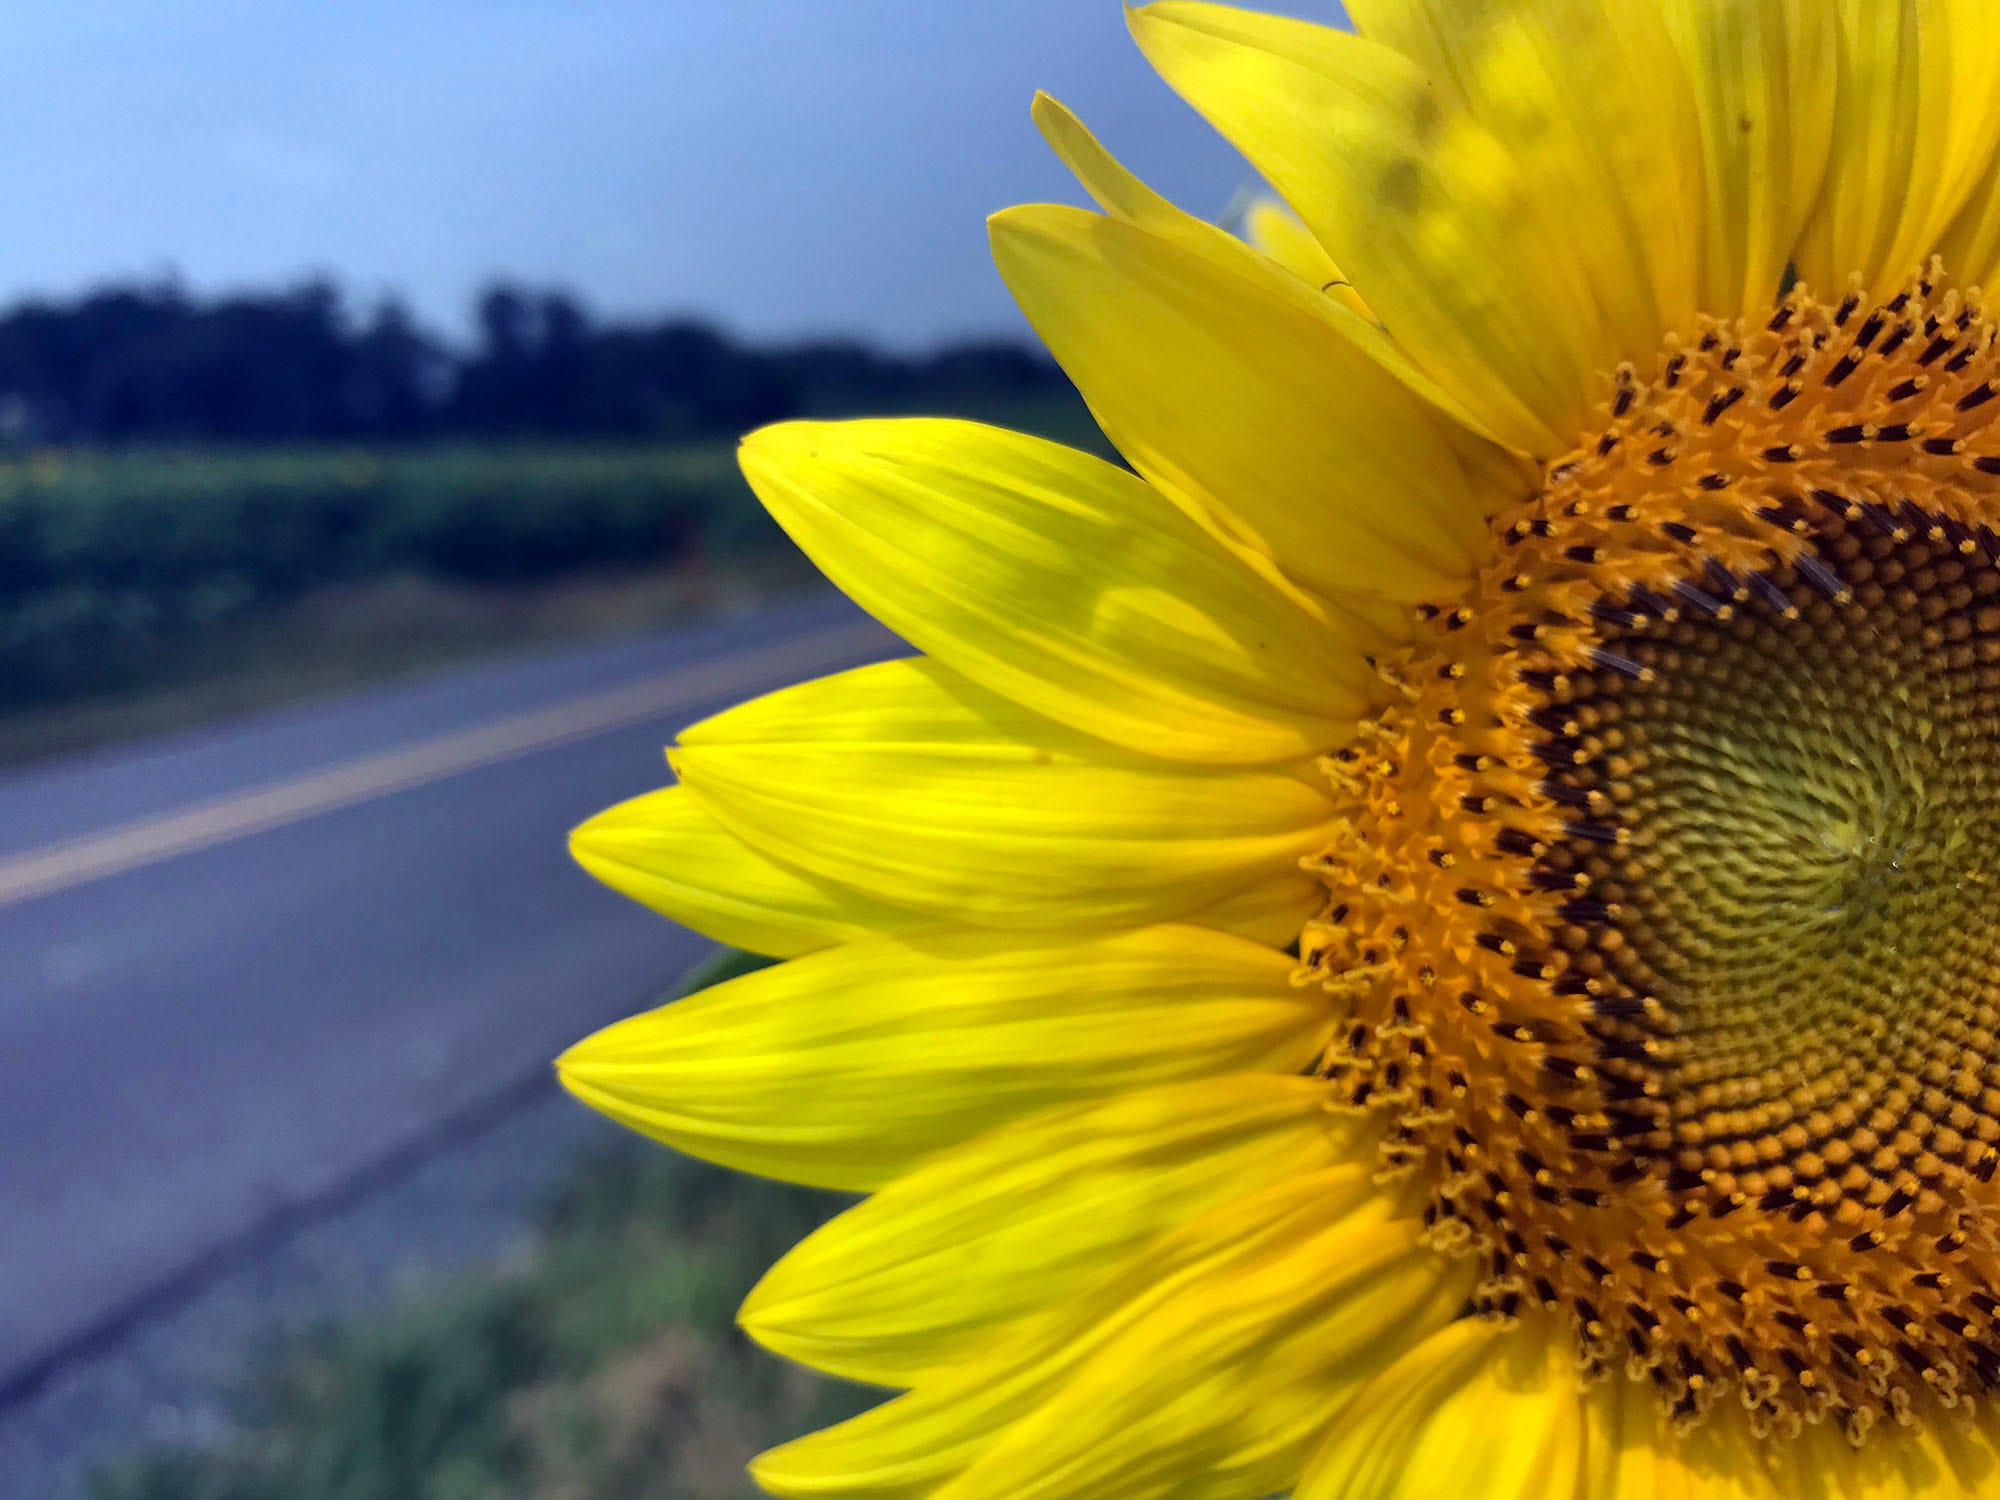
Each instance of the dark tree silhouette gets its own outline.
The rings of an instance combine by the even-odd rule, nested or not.
[[[858,342],[825,340],[780,347],[751,347],[697,318],[599,322],[569,293],[496,284],[479,296],[473,347],[455,350],[392,297],[357,318],[332,283],[315,279],[283,290],[200,298],[171,282],[106,288],[68,301],[25,300],[0,313],[0,440],[94,443],[193,442],[230,445],[342,440],[400,443],[437,439],[682,439],[731,434],[782,416],[890,412],[1068,390],[1060,374],[1041,355],[1008,343],[960,345],[919,357],[888,353]]]

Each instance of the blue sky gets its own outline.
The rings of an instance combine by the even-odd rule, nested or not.
[[[0,122],[15,175],[0,265],[0,300],[173,270],[197,290],[276,282],[323,269],[364,295],[399,288],[429,320],[456,329],[477,286],[492,274],[572,286],[601,313],[701,310],[752,336],[854,331],[904,345],[1021,327],[986,258],[982,216],[1009,202],[1077,197],[1027,117],[1035,87],[1062,97],[1129,163],[1189,207],[1215,214],[1250,180],[1247,168],[1150,73],[1131,45],[1117,0],[367,0],[306,4],[294,0],[13,0],[0,35]],[[1262,7],[1332,19],[1334,0],[1294,0]]]

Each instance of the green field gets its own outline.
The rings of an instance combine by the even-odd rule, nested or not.
[[[723,605],[741,608],[810,582],[812,572],[757,504],[736,469],[733,440],[669,446],[452,446],[405,449],[38,451],[0,457],[0,762],[185,723],[507,649],[658,625]],[[1080,402],[1060,398],[960,412],[1103,449]]]
[[[0,466],[0,692],[8,704],[58,700],[136,680],[157,670],[164,652],[218,625],[273,615],[318,590],[406,577],[471,587],[534,585],[594,570],[635,570],[703,557],[771,552],[784,544],[741,483],[729,444],[689,448],[447,448],[398,453],[331,450],[256,453],[35,454]]]

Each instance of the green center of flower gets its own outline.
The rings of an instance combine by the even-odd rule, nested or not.
[[[1624,832],[1624,845],[1567,841],[1544,865],[1594,871],[1585,915],[1620,941],[1598,953],[1619,991],[1655,1002],[1635,1019],[1608,1018],[1601,1070],[1611,1079],[1659,1078],[1656,1128],[1632,1142],[1669,1162],[1677,1179],[1714,1197],[1859,1193],[1940,1151],[1958,1157],[1996,1132],[1965,1133],[1988,1116],[1982,1085],[1956,1081],[2000,1061],[2000,924],[1993,920],[2000,819],[2000,571],[1899,525],[1877,530],[1834,522],[1813,537],[1844,585],[1832,598],[1782,569],[1721,618],[1693,608],[1672,624],[1610,636],[1605,648],[1641,674],[1599,673],[1588,692],[1560,694],[1558,710],[1577,722],[1584,761],[1551,770],[1555,784],[1608,797],[1606,825]],[[1824,1153],[1842,1141],[1872,1170],[1836,1171]]]

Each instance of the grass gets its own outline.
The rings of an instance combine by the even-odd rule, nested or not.
[[[93,1479],[93,1500],[375,1500],[396,1495],[450,1500],[519,1495],[544,1500],[729,1500],[754,1493],[742,1468],[759,1449],[862,1408],[862,1393],[819,1381],[753,1349],[733,1326],[732,1313],[759,1271],[826,1216],[830,1204],[805,1192],[732,1178],[656,1151],[608,1150],[580,1165],[544,1222],[542,1244],[523,1268],[468,1279],[382,1316],[326,1327],[266,1354],[242,1387],[239,1433],[216,1446],[160,1450],[110,1465]]]
[[[812,1377],[754,1349],[733,1325],[733,1311],[763,1268],[841,1205],[834,1196],[747,1179],[633,1141],[601,1150],[577,1162],[543,1214],[533,1251],[519,1264],[469,1275],[375,1317],[331,1325],[270,1350],[245,1376],[240,1401],[240,1431],[217,1445],[154,1450],[103,1468],[93,1480],[92,1500],[380,1500],[397,1495],[439,1500],[729,1500],[753,1494],[743,1466],[760,1448],[863,1409],[872,1394]],[[701,988],[732,971],[710,967],[682,988]]]

